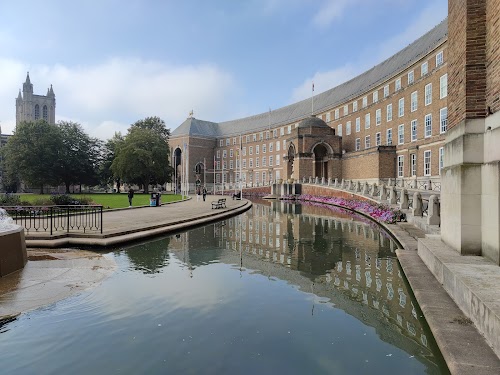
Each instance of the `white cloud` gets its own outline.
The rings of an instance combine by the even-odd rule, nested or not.
[[[325,72],[316,72],[312,78],[306,79],[301,85],[293,89],[291,103],[292,103],[311,97],[312,83],[314,81],[314,94],[318,94],[334,87],[348,80],[363,71],[361,66],[357,67],[357,68],[350,64]]]
[[[202,118],[212,119],[231,106],[227,100],[235,97],[238,91],[232,76],[214,65],[204,64],[189,66],[175,66],[153,61],[137,59],[114,58],[92,66],[39,65],[29,68],[35,94],[45,94],[48,87],[53,84],[57,102],[56,113],[56,120],[64,119],[80,122],[89,134],[103,139],[111,137],[115,131],[124,131],[131,123],[148,116],[160,116],[172,130],[183,122],[192,108]],[[15,111],[14,100],[25,79],[28,65],[22,62],[0,58],[0,102],[5,104],[0,107],[0,119],[3,133],[11,133],[15,125]]]
[[[315,94],[323,92],[351,79],[383,61],[408,45],[429,31],[447,16],[447,4],[442,2],[437,3],[432,3],[427,7],[403,30],[399,34],[395,35],[377,46],[371,46],[359,51],[358,60],[326,72],[316,72],[312,77],[308,77],[298,86],[292,90],[291,98],[290,102],[292,103],[311,97],[311,82],[315,83]],[[373,1],[371,0],[359,0],[362,1]],[[389,1],[398,1],[396,0],[386,0]]]
[[[358,0],[328,0],[323,2],[323,4],[315,15],[313,19],[314,24],[320,27],[325,27],[329,25],[336,19],[340,18],[343,14],[347,7],[351,7],[360,1]]]

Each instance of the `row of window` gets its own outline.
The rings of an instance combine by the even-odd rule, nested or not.
[[[275,146],[275,151],[280,151],[282,142],[284,150],[286,147],[286,140],[281,141],[271,142],[269,144],[263,143],[265,144],[260,145],[250,146],[248,148],[248,155],[254,155],[254,149],[257,156],[262,150],[262,153],[273,152]],[[247,147],[245,146],[241,148],[242,156],[247,156]],[[234,155],[233,149],[229,149],[229,156],[231,159]],[[227,150],[222,150],[222,157],[225,158],[227,157]],[[216,150],[216,159],[220,159],[220,150]]]
[[[269,130],[265,132],[255,133],[251,135],[240,136],[238,137],[233,137],[231,143],[231,138],[221,139],[219,141],[219,147],[224,147],[224,142],[226,146],[235,145],[244,143],[257,142],[257,140],[261,141],[265,139],[267,140],[271,138],[271,132],[273,138],[278,138],[278,136],[284,136],[286,132],[286,134],[291,134],[292,129],[292,125],[288,125],[288,126],[277,129]],[[297,122],[294,126],[295,127],[299,126]]]
[[[255,157],[255,167],[272,167],[275,161],[275,165],[278,166],[280,165],[280,157],[278,154],[275,160],[273,154],[267,157],[262,155],[262,158]],[[228,163],[224,160],[223,162],[217,161],[215,165],[216,170],[220,170],[222,164],[223,169],[228,169]],[[233,160],[229,160],[229,169],[233,169],[236,164],[236,168],[239,168],[239,161],[237,158],[235,164]],[[248,168],[254,168],[254,159],[249,157],[248,162]],[[247,159],[242,159],[242,168],[247,168]]]
[[[447,107],[445,107],[439,110],[439,126],[441,135],[447,131],[448,115]],[[428,138],[432,136],[432,114],[426,114],[424,117],[424,138]],[[416,118],[410,122],[411,136],[411,141],[417,141],[418,122]],[[400,124],[398,127],[398,145],[405,144],[404,133],[404,124]],[[392,128],[386,130],[387,135],[386,140],[386,145],[392,145]],[[346,135],[351,135],[351,122],[346,122]],[[338,131],[338,135],[342,136],[342,123],[337,126]],[[356,121],[356,132],[360,132],[360,126],[358,121]],[[357,146],[361,147],[357,137],[356,142],[356,151],[361,150]],[[380,139],[380,131],[377,135],[377,139]],[[376,147],[382,144],[377,142]],[[367,125],[366,129],[369,129]],[[371,136],[367,136],[368,139]]]
[[[251,182],[259,183],[260,181],[265,182],[269,180],[270,182],[273,178],[272,172],[268,173],[265,171],[260,172],[248,173],[248,181]],[[217,172],[216,177],[216,183],[227,182],[233,183],[233,175],[229,173],[229,182],[227,177],[224,173],[218,174]],[[276,180],[280,179],[280,170],[276,170],[274,176]],[[242,177],[242,181],[247,181],[247,174],[243,172]],[[240,177],[239,172],[235,176],[235,181],[239,183]],[[262,177],[262,180],[259,178]]]
[[[36,104],[34,109],[35,111],[34,115],[35,119],[36,120],[40,119],[40,108],[38,104]],[[47,121],[48,119],[48,108],[45,104],[42,109],[43,113],[43,119]]]
[[[424,151],[423,166],[423,176],[431,176],[431,150]],[[417,177],[417,154],[413,152],[410,156],[410,170],[409,172],[411,177]],[[401,178],[404,177],[405,163],[404,159],[405,159],[404,155],[399,155],[397,158],[397,176]],[[444,165],[444,146],[439,149],[439,174],[441,174],[441,171]]]
[[[421,64],[420,71],[420,76],[422,77],[428,74],[429,70],[428,60]],[[443,50],[436,54],[435,58],[436,62],[436,67],[441,66],[444,62]],[[407,73],[407,85],[413,84],[415,79],[415,74],[413,69]],[[394,81],[394,93],[402,89],[401,82],[402,78],[400,77]],[[379,99],[379,91],[377,90],[372,93],[372,104],[377,103]],[[388,84],[383,87],[383,97],[386,98],[390,95],[390,88]],[[362,108],[368,107],[368,96],[365,96],[361,99],[362,103]],[[338,120],[340,117],[340,108],[338,108],[333,111],[334,115],[334,120]],[[352,108],[352,112],[356,112],[358,109],[358,99],[351,104]],[[347,104],[343,106],[343,116],[349,115],[349,105]],[[331,111],[326,114],[326,122],[331,122]]]

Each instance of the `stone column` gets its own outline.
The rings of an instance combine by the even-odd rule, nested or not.
[[[390,190],[389,201],[390,204],[396,204],[397,202],[397,192],[394,186],[390,186]]]
[[[386,200],[387,200],[387,190],[385,185],[383,183],[380,187],[379,198],[382,202]]]
[[[429,225],[439,225],[440,223],[440,205],[438,196],[432,194],[429,198],[428,210],[427,223]]]
[[[423,216],[423,211],[422,209],[423,207],[421,194],[419,192],[415,192],[413,195],[413,197],[412,212],[413,216]]]
[[[362,193],[363,195],[367,195],[368,193],[368,186],[367,182],[364,182],[363,184]]]
[[[403,188],[401,191],[400,204],[400,209],[408,209],[409,207],[408,191],[407,190]]]

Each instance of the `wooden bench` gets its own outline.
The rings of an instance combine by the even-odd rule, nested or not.
[[[212,209],[226,208],[226,198],[221,198],[216,201],[212,201]]]

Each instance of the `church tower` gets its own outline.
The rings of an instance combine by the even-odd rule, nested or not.
[[[52,86],[47,90],[47,96],[33,94],[33,85],[30,80],[29,71],[27,74],[26,80],[23,84],[22,94],[20,89],[16,101],[16,125],[24,121],[35,121],[42,119],[46,121],[50,124],[55,124],[55,110],[56,104],[55,95]]]

